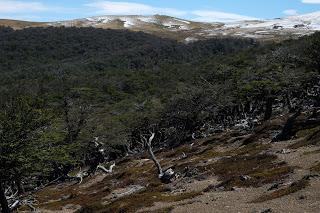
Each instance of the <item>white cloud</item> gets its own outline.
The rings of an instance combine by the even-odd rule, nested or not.
[[[298,15],[298,11],[293,9],[286,9],[288,10],[284,10],[283,13],[284,14],[290,16]]]
[[[311,4],[320,4],[320,0],[302,0],[302,3]]]
[[[182,16],[187,14],[187,12],[179,10],[172,8],[161,8],[139,3],[123,2],[102,1],[99,1],[91,3],[84,5],[98,10],[97,13],[108,15],[145,15],[162,14],[176,16]]]
[[[39,2],[14,1],[4,0],[0,0],[0,13],[7,13],[5,14],[14,13],[20,13],[25,12],[23,13],[30,12],[37,12],[46,11],[48,8],[43,4]]]
[[[193,16],[194,15],[198,17],[194,18],[195,21],[208,22],[231,22],[247,20],[258,20],[258,18],[241,15],[232,13],[228,13],[224,12],[207,10],[197,10],[192,12]]]
[[[128,2],[99,1],[94,1],[96,2],[86,4],[85,6],[90,7],[96,10],[96,14],[111,15],[152,15],[156,14],[169,15],[181,17],[190,16],[195,16],[194,21],[217,22],[230,22],[242,20],[248,20],[257,19],[257,18],[230,13],[228,13],[217,11],[202,10],[190,11],[184,11],[172,8],[166,8],[154,7],[150,5],[138,3]]]

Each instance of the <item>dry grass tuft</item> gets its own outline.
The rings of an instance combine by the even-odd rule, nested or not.
[[[256,199],[251,202],[255,203],[259,203],[264,202],[270,200],[276,199],[290,194],[297,192],[309,186],[309,181],[306,179],[302,179],[293,183],[289,186],[275,191],[268,194],[263,195]]]

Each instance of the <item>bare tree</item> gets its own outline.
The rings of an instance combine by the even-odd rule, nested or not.
[[[156,157],[153,151],[152,144],[153,139],[155,138],[155,134],[154,132],[150,132],[151,135],[148,139],[146,136],[142,135],[141,136],[142,143],[143,145],[147,150],[150,156],[156,167],[158,172],[158,176],[161,181],[165,183],[171,182],[171,180],[175,173],[174,172],[172,168],[170,168],[164,171],[159,161]]]
[[[111,165],[110,165],[109,169],[108,169],[102,165],[101,165],[105,160],[104,155],[105,157],[104,149],[101,148],[102,144],[98,141],[98,137],[95,137],[91,144],[94,144],[94,148],[90,153],[89,151],[88,155],[84,161],[82,167],[80,167],[80,171],[74,176],[72,176],[68,175],[69,179],[77,179],[80,185],[83,181],[83,179],[93,174],[98,170],[100,170],[105,173],[111,173],[113,172],[113,168],[116,166],[115,162]]]

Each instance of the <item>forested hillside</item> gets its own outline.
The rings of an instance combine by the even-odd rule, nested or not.
[[[127,31],[105,30],[90,28],[50,28],[46,29],[38,28],[14,31],[9,28],[2,28],[0,34],[1,41],[0,45],[1,57],[0,67],[1,71],[1,90],[3,99],[17,95],[36,96],[46,100],[46,103],[51,105],[55,111],[55,119],[61,119],[59,113],[62,109],[63,101],[66,97],[72,100],[73,96],[89,108],[87,117],[92,123],[92,127],[102,132],[92,133],[87,136],[92,137],[102,134],[102,138],[109,136],[116,136],[111,140],[105,139],[107,143],[119,137],[124,123],[128,124],[136,120],[130,116],[138,116],[140,112],[144,114],[161,108],[179,90],[191,87],[202,76],[194,67],[202,61],[221,55],[228,54],[243,49],[256,46],[255,42],[251,40],[224,38],[194,43],[187,45],[141,33],[136,33]],[[108,123],[115,128],[115,135],[111,134]]]
[[[98,164],[119,159],[127,155],[140,155],[144,150],[141,143],[149,133],[156,134],[152,146],[154,150],[175,148],[196,139],[204,138],[231,128],[238,128],[246,132],[252,132],[257,125],[285,113],[299,114],[306,109],[316,113],[320,106],[320,33],[296,40],[291,40],[280,43],[259,43],[251,39],[229,38],[223,37],[186,44],[142,33],[119,30],[108,30],[89,28],[55,28],[30,28],[16,31],[9,28],[0,28],[0,159],[1,185],[2,191],[11,186],[22,194],[26,191],[30,191],[56,180],[67,180],[71,171],[81,166],[91,166],[94,171]],[[275,140],[289,139],[293,134],[285,130],[276,136]]]

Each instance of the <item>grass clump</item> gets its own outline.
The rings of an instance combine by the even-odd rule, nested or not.
[[[96,212],[122,212],[131,213],[135,212],[139,209],[144,207],[148,207],[152,206],[155,202],[175,202],[179,201],[193,198],[202,194],[199,192],[193,192],[176,195],[172,195],[167,193],[161,192],[152,192],[148,191],[146,192],[145,192],[126,197],[123,198],[113,202],[107,206],[104,207],[103,210]]]
[[[305,152],[304,151],[303,155],[307,155],[318,154],[320,153],[320,149],[318,150],[311,151]]]
[[[202,167],[201,170],[207,173],[217,175],[222,182],[222,183],[215,187],[211,187],[211,189],[206,189],[210,191],[214,188],[218,188],[223,187],[224,190],[232,190],[233,187],[257,187],[261,186],[265,184],[284,179],[287,175],[293,171],[293,168],[288,166],[284,163],[273,163],[278,158],[274,155],[260,154],[259,155],[247,156],[237,156],[230,158],[223,159],[214,164],[207,167]]]
[[[305,129],[298,132],[297,135],[298,138],[302,138],[299,141],[289,146],[288,148],[294,149],[298,149],[298,148],[310,145],[316,145],[320,144],[320,126],[310,129]]]
[[[300,180],[293,183],[289,186],[275,191],[268,194],[263,195],[256,199],[251,202],[255,203],[259,203],[264,202],[270,200],[276,199],[290,194],[297,192],[309,186],[309,181],[306,179],[304,178]]]
[[[277,181],[280,179],[282,179],[290,173],[292,173],[294,169],[294,168],[289,166],[283,165],[282,167],[281,163],[276,165],[278,166],[274,168],[268,168],[264,170],[257,170],[255,173],[251,174],[251,177],[262,184],[273,183],[271,182]]]
[[[310,171],[311,170],[313,172],[320,173],[320,163],[317,163],[315,166],[311,167]]]
[[[215,149],[211,147],[206,149],[205,149],[200,152],[196,153],[195,155],[197,159],[197,161],[201,161],[206,160],[217,157],[223,156],[226,154],[224,153],[218,152],[214,150]]]
[[[145,211],[141,213],[168,213],[173,212],[171,211],[175,208],[173,207],[165,207],[167,208],[163,208],[152,211]]]
[[[250,156],[257,155],[263,151],[264,151],[268,150],[271,146],[268,144],[260,144],[252,143],[241,147],[240,148],[233,151],[232,150],[230,154],[237,155],[248,155]]]
[[[320,131],[320,126],[317,126],[317,127],[309,129],[305,129],[298,131],[296,135],[298,138],[303,137],[307,137],[319,131]]]
[[[192,154],[197,151],[198,151],[199,148],[197,147],[192,146],[192,147],[189,145],[185,145],[181,146],[164,154],[164,157],[167,158],[178,157],[182,155],[184,154],[182,153],[188,154]]]

